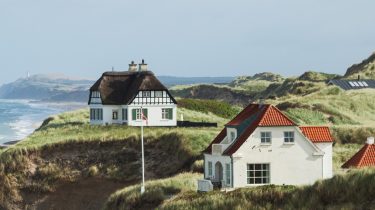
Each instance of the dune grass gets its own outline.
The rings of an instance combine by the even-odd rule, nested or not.
[[[168,199],[174,196],[179,193],[182,193],[186,191],[194,191],[197,187],[197,180],[203,177],[202,175],[197,173],[182,173],[170,178],[147,181],[145,184],[146,191],[141,196],[140,191],[141,187],[140,184],[131,186],[118,191],[111,195],[106,203],[104,210],[114,210],[112,209],[121,210],[144,209],[152,209],[160,205],[163,201]]]
[[[273,185],[249,188],[238,189],[228,193],[217,191],[206,193],[199,193],[192,191],[183,192],[171,199],[164,202],[158,209],[163,209],[167,210],[178,209],[235,209],[239,210],[246,209],[375,209],[375,201],[373,197],[375,193],[375,169],[365,169],[350,172],[344,175],[335,175],[332,179],[317,181],[315,184],[301,187],[291,186],[273,186]]]

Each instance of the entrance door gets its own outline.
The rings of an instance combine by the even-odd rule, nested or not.
[[[222,164],[218,161],[217,163],[216,161],[215,168],[215,181],[219,181],[223,180],[223,168]]]

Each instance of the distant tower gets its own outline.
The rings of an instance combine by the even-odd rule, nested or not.
[[[30,76],[30,72],[27,72],[27,80],[29,80]]]

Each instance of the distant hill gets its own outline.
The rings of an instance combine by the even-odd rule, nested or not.
[[[51,100],[55,97],[66,100],[64,95],[70,95],[75,92],[87,92],[90,86],[94,82],[89,80],[69,78],[69,77],[62,75],[55,75],[34,75],[28,78],[20,78],[14,82],[3,85],[0,88],[0,98],[7,99],[23,99],[46,100]],[[69,101],[81,101],[83,97],[75,97],[68,100]]]
[[[308,71],[304,73],[297,79],[301,80],[314,81],[325,81],[341,77],[340,75],[335,74],[331,74],[319,72],[312,71]]]
[[[61,101],[86,102],[89,94],[88,90],[95,81],[91,80],[71,78],[61,74],[50,74],[46,75],[42,74],[34,75],[28,78],[21,78],[11,83],[5,84],[0,87],[0,98],[7,99],[27,99],[49,101]],[[158,76],[159,80],[164,84],[169,87],[176,85],[197,84],[219,84],[228,83],[232,81],[235,77],[184,77],[162,76]]]
[[[348,68],[344,76],[345,78],[352,79],[357,79],[359,75],[362,79],[375,79],[375,51],[374,53],[360,63],[359,64],[355,64]]]
[[[229,83],[235,79],[235,77],[184,77],[164,76],[157,76],[160,81],[165,85],[168,87],[179,85],[199,84],[222,84]]]

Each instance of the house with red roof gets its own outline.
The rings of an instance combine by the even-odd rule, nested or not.
[[[332,148],[333,138],[328,127],[322,126],[299,126],[280,111],[277,107],[267,104],[250,104],[233,119],[226,124],[224,128],[203,152],[204,156],[204,175],[205,179],[198,183],[205,184],[209,180],[213,185],[217,185],[223,187],[234,188],[269,184],[284,185],[295,185],[310,184],[318,180],[332,177]]]
[[[371,167],[375,166],[375,150],[374,137],[368,137],[365,145],[351,158],[345,163],[342,166],[342,168],[356,168]]]

